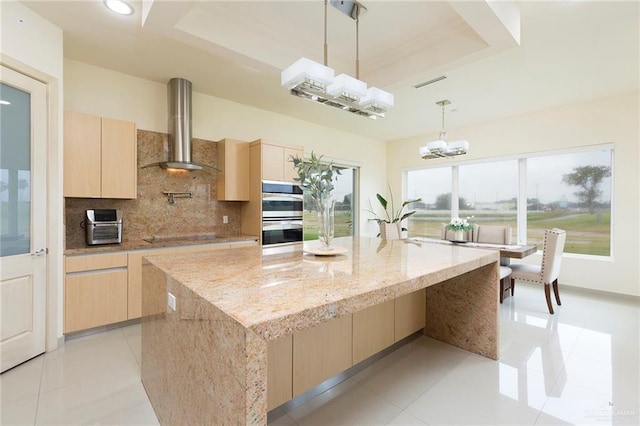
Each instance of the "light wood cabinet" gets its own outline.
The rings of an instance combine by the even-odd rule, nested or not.
[[[262,151],[262,179],[266,180],[283,181],[284,179],[283,161],[284,157],[284,147],[261,143]]]
[[[294,182],[294,178],[298,178],[298,175],[293,164],[293,162],[289,161],[291,157],[296,157],[303,158],[304,154],[302,147],[284,147],[283,152],[284,163],[283,164],[283,180],[287,182]]]
[[[78,197],[99,198],[101,194],[101,118],[76,112],[64,111],[64,141],[63,145],[64,157],[64,165],[63,172],[64,176],[63,191],[65,197]]]
[[[243,204],[241,214],[241,230],[243,234],[252,235],[262,235],[262,180],[268,180],[285,182],[293,182],[293,178],[297,176],[292,162],[288,161],[291,156],[303,157],[303,148],[299,146],[282,146],[261,140],[257,140],[250,143],[250,163],[249,202]]]
[[[137,197],[137,163],[136,124],[131,122],[100,117],[71,111],[64,111],[64,187],[63,192],[65,197],[102,198],[115,198],[132,199]]]
[[[288,335],[268,343],[267,365],[267,409],[270,410],[292,399],[292,387],[293,335]]]
[[[65,294],[64,331],[67,333],[127,320],[127,256],[124,252],[117,254],[91,255],[71,258],[67,258],[65,264],[65,270],[67,274],[65,280]]]
[[[394,300],[393,300],[364,309],[353,314],[353,365],[394,344]]]
[[[319,384],[325,380],[352,366],[352,315],[346,315],[300,332],[293,335],[293,393],[294,397]]]
[[[102,142],[101,146],[102,160],[101,174],[102,178],[101,193],[102,198],[118,198],[135,199],[137,195],[137,146],[136,123],[106,118],[102,118]]]
[[[327,322],[268,343],[267,365],[267,405],[269,410],[277,407],[352,366],[363,361],[424,327],[426,315],[425,288],[397,298]]]
[[[150,251],[136,251],[128,253],[128,288],[127,311],[127,319],[132,319],[142,317],[142,258],[150,254]]]
[[[230,249],[258,245],[255,241],[233,243],[186,246],[135,251],[71,256],[65,256],[65,323],[64,332],[68,333],[141,317],[142,311],[142,257],[155,254],[182,254],[196,252]]]
[[[260,155],[260,165],[261,169],[260,176],[261,180],[269,180],[285,182],[293,182],[293,178],[298,176],[292,162],[288,161],[293,156],[303,157],[303,148],[299,146],[287,146],[270,143],[260,140],[252,142],[252,146],[259,146],[260,150],[252,150],[251,155]]]
[[[127,266],[127,254],[123,252],[119,252],[117,253],[110,253],[96,254],[77,256],[68,256],[65,260],[65,272],[68,273],[115,268]]]
[[[217,173],[217,201],[249,201],[250,157],[250,145],[246,142],[230,139],[224,139],[218,143],[218,167],[221,171]]]
[[[426,290],[423,289],[395,298],[395,340],[396,342],[425,327],[426,317]]]

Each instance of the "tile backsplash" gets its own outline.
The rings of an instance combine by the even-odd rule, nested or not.
[[[217,176],[215,172],[208,173],[203,171],[167,171],[156,166],[143,168],[146,165],[166,161],[169,150],[168,135],[144,130],[137,130],[137,200],[78,198],[65,198],[65,216],[66,248],[76,248],[85,246],[85,235],[80,223],[84,220],[85,210],[112,208],[123,210],[123,241],[134,241],[156,236],[167,237],[207,234],[226,236],[240,235],[240,220],[241,202],[217,202]],[[198,163],[217,166],[218,143],[212,141],[192,139],[192,160]],[[170,204],[163,191],[182,192],[191,192],[194,198],[178,198],[175,204]],[[228,216],[229,224],[223,224],[223,216]]]

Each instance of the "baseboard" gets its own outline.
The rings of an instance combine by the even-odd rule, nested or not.
[[[101,326],[89,329],[65,334],[63,338],[65,341],[107,331],[111,330],[141,323],[141,318],[137,318],[117,323]]]

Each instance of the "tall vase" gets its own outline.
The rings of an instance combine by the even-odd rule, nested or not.
[[[456,230],[454,233],[454,240],[457,241],[464,241],[464,235],[465,231],[461,230]]]
[[[380,228],[380,235],[382,239],[391,240],[397,240],[402,238],[402,233],[401,226],[400,222],[390,223],[382,222],[379,224]]]
[[[330,194],[324,194],[316,199],[317,211],[318,234],[318,238],[323,249],[327,250],[331,250],[331,243],[334,237],[334,218],[335,198]]]

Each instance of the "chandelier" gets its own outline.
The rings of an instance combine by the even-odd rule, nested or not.
[[[360,13],[366,11],[365,7],[356,0],[331,0],[331,5],[355,21],[356,25],[356,79],[344,73],[336,76],[333,69],[327,66],[327,8],[328,0],[324,0],[324,64],[320,64],[310,59],[303,57],[281,72],[281,85],[289,89],[292,95],[319,103],[337,108],[373,119],[384,118],[386,110],[393,106],[394,98],[392,94],[375,87],[367,88],[367,84],[359,79],[359,41],[358,34]]]
[[[448,100],[437,101],[436,104],[442,107],[442,126],[438,140],[427,143],[426,145],[420,148],[420,154],[423,159],[428,159],[448,157],[466,154],[470,144],[465,140],[463,140],[448,142],[446,140],[447,133],[444,124],[445,106],[452,103]]]

